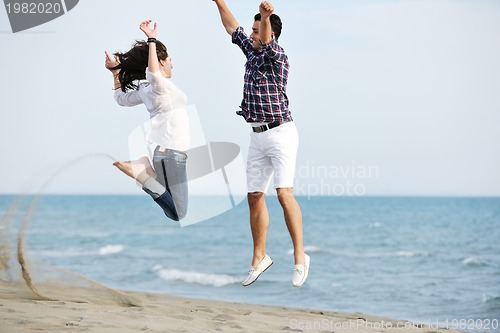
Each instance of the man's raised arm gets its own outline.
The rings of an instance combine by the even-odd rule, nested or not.
[[[263,45],[268,45],[272,40],[272,29],[270,20],[270,16],[273,14],[274,10],[273,6],[267,1],[263,1],[259,7],[259,11],[261,15],[260,32],[260,40]]]
[[[212,0],[216,3],[221,19],[222,23],[228,34],[231,35],[239,26],[238,22],[236,20],[228,8],[224,1],[225,0]]]

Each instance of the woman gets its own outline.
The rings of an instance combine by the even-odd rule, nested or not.
[[[156,39],[157,33],[157,23],[151,28],[151,19],[140,23],[140,30],[145,33],[148,41],[137,41],[131,49],[124,53],[116,52],[112,58],[106,51],[106,60],[105,67],[112,72],[114,77],[115,99],[119,105],[130,106],[144,104],[150,114],[151,128],[147,136],[148,142],[156,145],[153,158],[153,168],[146,156],[135,161],[115,162],[114,165],[127,175],[137,180],[143,188],[164,211],[167,216],[173,220],[178,221],[185,217],[187,212],[188,194],[186,170],[186,152],[189,146],[189,124],[186,111],[187,101],[185,94],[176,87],[169,79],[172,75],[172,64],[165,45]],[[146,80],[137,84],[136,80]]]

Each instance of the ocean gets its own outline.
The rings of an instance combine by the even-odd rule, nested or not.
[[[292,245],[276,197],[269,196],[267,200],[271,220],[268,237],[268,253],[274,260],[274,265],[249,287],[241,287],[251,261],[252,247],[246,202],[220,215],[205,221],[184,227],[167,219],[157,205],[147,196],[116,196],[46,195],[41,197],[29,216],[25,216],[31,197],[4,196],[0,196],[0,215],[5,223],[0,226],[12,252],[23,219],[29,219],[24,245],[31,265],[53,267],[80,274],[112,288],[160,293],[188,297],[344,312],[358,312],[473,332],[500,332],[500,198],[388,197],[298,197],[304,220],[305,249],[312,259],[308,281],[300,288],[294,288],[291,283],[293,264]],[[198,198],[210,206],[214,198]],[[14,207],[12,214],[5,213]]]

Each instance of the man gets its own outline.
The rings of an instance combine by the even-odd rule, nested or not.
[[[283,209],[285,221],[294,247],[294,267],[292,281],[294,286],[299,287],[304,283],[308,275],[310,259],[303,249],[302,213],[299,206],[293,195],[293,184],[298,143],[298,134],[289,109],[286,88],[289,68],[288,59],[282,47],[278,45],[278,39],[281,33],[281,20],[274,12],[273,6],[266,0],[259,5],[259,14],[255,15],[251,35],[247,36],[234,17],[223,0],[212,0],[216,3],[224,28],[232,37],[232,42],[240,47],[247,59],[245,70],[243,98],[241,109],[237,114],[243,116],[252,128],[247,167],[248,202],[250,211],[250,222],[254,248],[252,262],[248,276],[242,284],[247,286],[253,283],[273,262],[266,252],[266,240],[269,223],[269,216],[265,200],[265,194],[273,175],[279,202]]]

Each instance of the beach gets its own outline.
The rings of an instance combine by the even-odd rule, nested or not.
[[[439,329],[426,325],[414,324],[410,322],[371,316],[360,313],[344,313],[271,306],[255,305],[176,297],[158,294],[118,291],[111,297],[99,289],[90,289],[61,285],[57,286],[59,295],[58,300],[42,300],[24,284],[19,282],[0,281],[0,333],[53,332],[84,332],[95,333],[122,332],[308,332],[458,332],[453,330]],[[93,301],[72,300],[74,295],[85,297]]]

